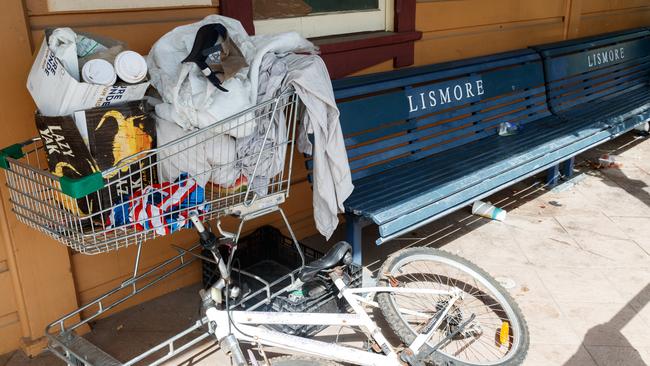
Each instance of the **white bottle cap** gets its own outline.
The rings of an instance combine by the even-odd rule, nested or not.
[[[114,68],[108,61],[101,59],[93,59],[84,64],[82,71],[82,79],[87,83],[110,86],[115,84],[117,76]]]
[[[136,52],[127,50],[119,53],[116,57],[114,62],[115,70],[120,79],[128,83],[134,84],[143,81],[147,74],[147,63],[143,56]]]

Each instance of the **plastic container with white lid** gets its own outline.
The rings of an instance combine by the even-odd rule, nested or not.
[[[111,63],[102,59],[94,59],[85,63],[82,69],[82,78],[86,83],[110,86],[116,83],[117,78],[116,71]]]
[[[142,81],[146,78],[148,69],[146,61],[142,55],[134,51],[127,50],[119,53],[116,57],[114,63],[115,70],[119,78],[125,82],[132,84],[138,83]]]

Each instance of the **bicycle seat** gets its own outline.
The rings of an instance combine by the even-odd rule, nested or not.
[[[307,282],[313,279],[319,272],[333,268],[343,261],[344,264],[350,264],[352,261],[352,248],[350,244],[344,241],[341,241],[336,244],[321,258],[306,265],[299,273],[299,279],[303,282]]]

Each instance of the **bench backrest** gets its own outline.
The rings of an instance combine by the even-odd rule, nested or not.
[[[554,112],[561,113],[568,109],[604,98],[610,98],[646,85],[648,81],[650,66],[650,33],[646,30],[636,30],[609,34],[588,38],[567,41],[536,47],[543,57],[548,89],[550,109]]]
[[[542,63],[538,54],[530,49],[484,57],[339,80],[333,83],[352,174],[354,181],[497,133],[501,122],[524,124],[540,119],[550,114],[547,107]]]

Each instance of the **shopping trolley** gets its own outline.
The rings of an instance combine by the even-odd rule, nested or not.
[[[190,215],[198,215],[203,222],[216,221],[216,229],[235,246],[247,221],[272,213],[280,213],[304,265],[304,257],[286,216],[279,206],[289,197],[296,126],[301,110],[300,100],[293,89],[286,89],[277,96],[233,116],[122,160],[112,168],[77,179],[54,175],[48,165],[44,142],[38,137],[0,150],[0,167],[4,168],[12,210],[20,221],[44,233],[80,253],[94,255],[137,245],[133,275],[114,289],[50,324],[46,330],[50,350],[70,365],[107,366],[158,365],[208,338],[204,317],[183,331],[127,362],[118,361],[77,334],[76,330],[201,258],[198,244],[186,249],[175,246],[179,254],[142,273],[138,272],[143,242],[191,226]],[[250,273],[233,269],[261,284],[260,289],[245,296],[238,303],[255,299],[256,303],[246,306],[250,311],[268,303],[276,296],[271,290],[281,284],[294,282],[298,269],[272,282],[268,282]],[[220,217],[235,216],[240,221],[233,233],[222,229]],[[140,207],[142,212],[133,212]]]

